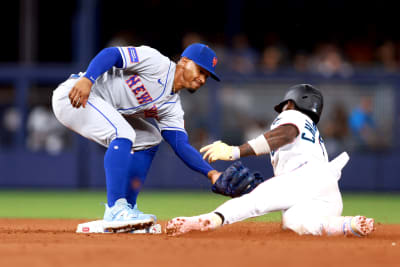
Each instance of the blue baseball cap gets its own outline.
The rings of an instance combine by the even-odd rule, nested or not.
[[[218,60],[214,51],[206,45],[198,43],[195,43],[190,45],[183,51],[181,57],[186,57],[191,60],[195,62],[198,65],[206,70],[210,73],[211,77],[217,81],[221,80],[215,72],[215,68],[217,64]]]

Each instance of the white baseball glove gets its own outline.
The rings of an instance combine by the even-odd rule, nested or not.
[[[208,159],[209,163],[217,161],[215,160],[220,160],[231,161],[236,160],[240,158],[240,151],[238,147],[234,146],[230,146],[226,144],[219,140],[209,145],[202,147],[200,150],[201,153],[206,153],[203,155],[203,159]]]

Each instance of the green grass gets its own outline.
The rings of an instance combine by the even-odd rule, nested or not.
[[[0,191],[0,217],[5,218],[85,218],[94,219],[102,217],[104,210],[102,203],[106,201],[106,197],[105,192],[83,191]],[[210,192],[185,192],[181,191],[175,192],[160,192],[144,191],[139,197],[139,208],[144,211],[155,214],[160,220],[164,220],[178,216],[191,216],[211,211],[228,199]],[[386,223],[400,223],[400,194],[347,194],[343,195],[344,208],[343,215],[353,215],[360,214],[375,218],[377,222]],[[280,221],[280,213],[276,212],[251,220],[260,221]]]

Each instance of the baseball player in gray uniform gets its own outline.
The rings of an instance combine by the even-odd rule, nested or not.
[[[156,221],[156,216],[138,211],[136,200],[159,144],[164,139],[169,143],[177,155],[192,169],[205,175],[214,183],[221,174],[213,169],[188,142],[188,138],[184,125],[184,116],[179,95],[180,90],[186,88],[193,92],[205,84],[209,76],[218,81],[220,80],[215,71],[217,58],[213,50],[206,45],[196,43],[187,47],[176,64],[158,51],[148,46],[132,47],[110,47],[104,49],[91,60],[86,72],[72,75],[54,90],[52,100],[53,111],[58,120],[67,127],[85,137],[107,147],[104,159],[107,193],[107,203],[104,215],[104,229],[112,231],[128,231],[148,227]],[[147,121],[148,118],[154,119],[157,127]]]
[[[219,141],[205,147],[200,150],[210,162],[218,160],[235,160],[245,156],[270,154],[275,176],[259,184],[252,192],[224,203],[213,212],[193,217],[180,217],[170,220],[167,224],[167,234],[178,235],[194,230],[206,231],[253,217],[260,216],[275,211],[282,211],[283,228],[290,229],[299,234],[324,235],[349,235],[364,236],[370,234],[374,228],[374,220],[363,216],[341,216],[343,206],[338,184],[341,175],[341,171],[349,159],[346,151],[330,162],[323,141],[316,126],[321,116],[323,105],[323,97],[319,90],[308,84],[301,84],[291,87],[282,101],[274,108],[279,114],[271,126],[271,130],[244,144],[239,147],[231,146]],[[233,179],[238,176],[252,176],[248,169],[237,162],[230,166]]]

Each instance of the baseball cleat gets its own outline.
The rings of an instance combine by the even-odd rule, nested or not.
[[[106,208],[104,216],[104,221],[103,225],[104,231],[117,233],[122,232],[127,232],[135,230],[144,229],[149,227],[154,224],[154,219],[152,216],[138,212],[138,209],[134,210],[130,204],[123,198],[116,201],[113,207],[110,208],[106,203]]]
[[[374,231],[374,219],[370,218],[366,218],[365,216],[355,216],[351,218],[350,225],[350,229],[352,233],[353,234],[357,236],[364,236],[368,235],[372,232]]]
[[[174,218],[167,222],[166,229],[166,233],[171,236],[176,236],[184,234],[191,231],[206,231],[214,229],[220,226],[212,223],[212,217],[205,215],[196,216],[190,217],[180,217]]]
[[[135,206],[133,208],[134,213],[135,213],[143,217],[144,216],[150,216],[148,217],[153,218],[154,223],[158,222],[157,221],[157,219],[155,215],[151,214],[146,214],[141,211],[137,208],[137,204],[135,204]]]

